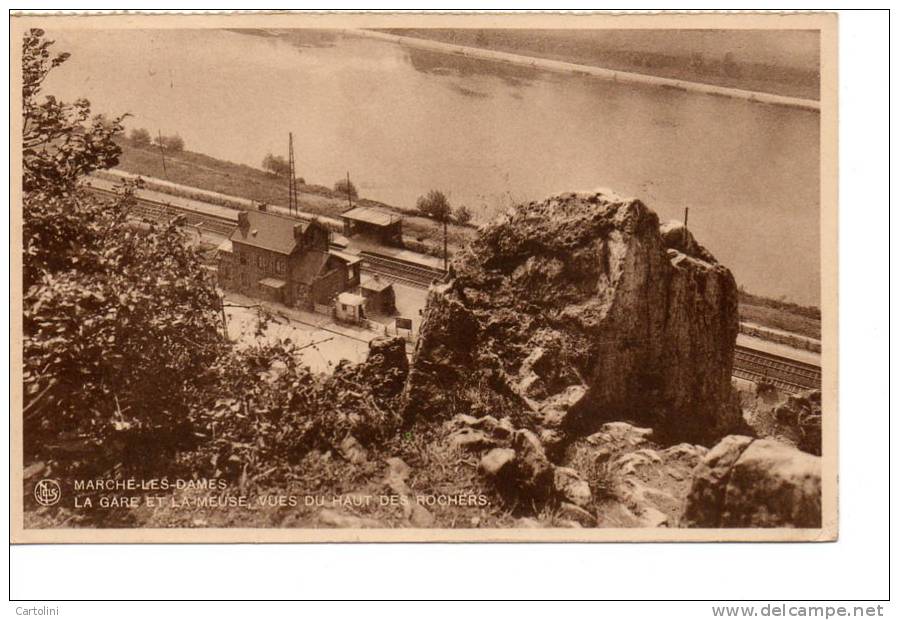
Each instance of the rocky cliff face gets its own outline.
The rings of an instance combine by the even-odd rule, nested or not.
[[[650,426],[665,440],[710,443],[737,425],[741,417],[732,397],[730,380],[733,348],[738,328],[736,285],[731,274],[679,224],[660,226],[657,215],[637,200],[620,198],[608,191],[585,194],[568,193],[520,206],[481,231],[477,239],[453,261],[451,281],[431,289],[406,388],[406,415],[448,418],[457,413],[510,415],[516,425],[533,428],[550,451],[575,429],[588,432],[607,419],[629,419]]]

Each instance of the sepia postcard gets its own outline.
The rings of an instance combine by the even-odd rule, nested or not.
[[[828,13],[764,14],[408,14],[286,13],[11,16],[11,543],[259,542],[830,541],[837,539],[837,17]]]

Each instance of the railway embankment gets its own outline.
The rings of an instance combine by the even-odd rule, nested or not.
[[[139,146],[126,139],[121,139],[118,144],[122,150],[118,168],[100,173],[116,181],[113,175],[125,173],[141,176],[151,189],[231,208],[242,208],[248,202],[257,205],[263,202],[272,208],[287,208],[288,187],[286,177],[275,175],[254,167],[231,162],[189,151],[166,153],[164,159],[156,148]],[[375,207],[403,217],[405,238],[409,246],[429,254],[442,256],[443,240],[443,223],[418,214],[413,208],[388,204],[370,199],[365,196],[364,180],[356,180],[361,196],[352,201],[354,205]],[[337,219],[348,207],[346,195],[308,181],[298,185],[298,207],[300,212],[326,218]],[[447,228],[449,249],[451,253],[469,241],[475,232],[475,226],[450,223]]]

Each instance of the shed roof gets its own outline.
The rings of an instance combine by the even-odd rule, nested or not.
[[[288,255],[293,252],[297,244],[294,231],[294,226],[299,226],[304,234],[312,222],[299,220],[285,216],[269,212],[246,210],[245,212],[249,225],[245,227],[238,226],[231,235],[230,240]]]
[[[349,253],[337,250],[332,249],[328,252],[333,256],[334,256],[350,265],[357,263],[362,261],[362,258],[356,255]]]
[[[217,248],[218,252],[233,253],[233,247],[232,243],[230,239],[225,239]]]
[[[342,214],[341,217],[347,219],[366,223],[384,227],[388,226],[398,219],[386,212],[370,207],[356,207]]]
[[[360,287],[364,289],[377,292],[381,292],[391,287],[391,283],[384,280],[372,278],[367,278],[361,282]]]
[[[344,304],[350,306],[357,306],[365,304],[365,300],[362,296],[346,292],[344,292],[339,294],[337,298],[339,303]]]

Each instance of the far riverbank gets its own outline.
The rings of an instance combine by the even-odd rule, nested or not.
[[[706,94],[817,112],[820,112],[820,102],[816,100],[722,86],[600,67],[522,55],[474,47],[362,29],[343,30],[345,34],[382,40],[420,49],[457,55],[570,75],[582,75],[627,84],[638,84]]]

